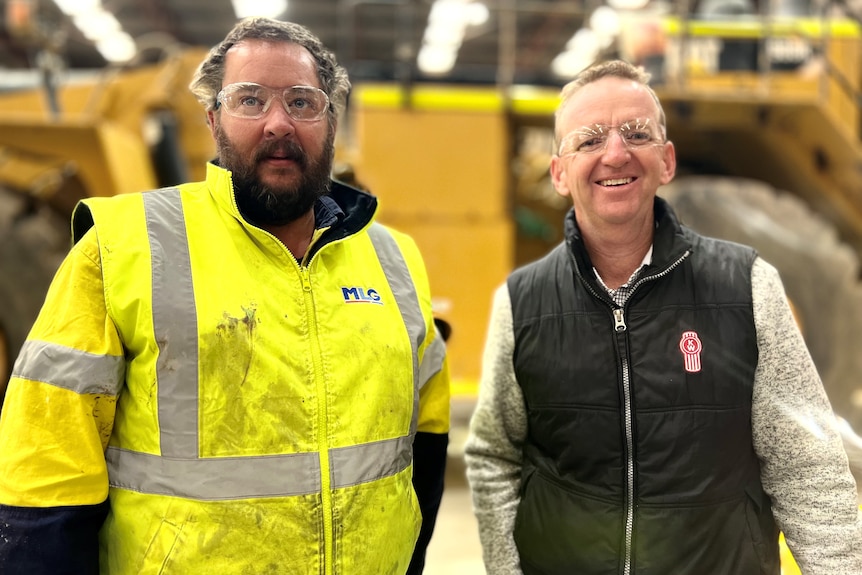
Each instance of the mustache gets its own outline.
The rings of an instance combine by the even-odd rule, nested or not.
[[[259,148],[255,154],[255,161],[258,162],[270,157],[278,157],[287,159],[297,162],[301,167],[306,167],[308,159],[306,154],[302,147],[297,143],[291,140],[286,140],[282,141],[273,141],[265,143]]]

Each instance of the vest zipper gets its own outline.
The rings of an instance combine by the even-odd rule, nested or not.
[[[623,390],[624,400],[624,423],[627,454],[626,461],[626,475],[627,479],[626,494],[625,541],[623,575],[631,574],[633,529],[635,502],[634,484],[635,480],[633,446],[633,425],[630,371],[626,353],[622,359]],[[616,309],[615,314],[618,310],[621,317],[623,309]],[[625,331],[625,323],[622,328],[619,332]]]
[[[632,397],[630,367],[626,352],[621,359],[622,363],[624,402],[624,414],[626,442],[628,453],[626,462],[627,484],[626,492],[627,496],[625,530],[625,543],[623,575],[630,575],[632,571],[632,550],[635,504],[635,486],[633,424]],[[614,329],[618,334],[622,334],[628,329],[625,320],[625,308],[638,287],[646,282],[658,279],[666,275],[676,267],[689,255],[691,251],[687,250],[677,260],[660,272],[639,279],[635,283],[623,308],[617,308],[613,309],[614,319]]]
[[[582,275],[572,252],[568,250],[576,274],[589,292],[598,299],[608,304],[611,309],[613,318],[613,329],[619,337],[623,351],[620,355],[622,371],[624,429],[626,446],[626,493],[624,537],[624,561],[621,575],[631,575],[632,569],[632,547],[634,523],[635,499],[635,488],[633,422],[631,380],[627,349],[625,342],[625,333],[627,329],[625,318],[625,307],[636,289],[645,282],[658,279],[668,274],[679,265],[689,256],[691,250],[686,250],[679,258],[660,272],[640,278],[634,285],[624,307],[618,307],[606,298],[600,296],[585,279]]]
[[[635,480],[634,463],[632,399],[631,380],[625,335],[627,327],[624,308],[616,307],[612,310],[614,321],[614,329],[620,338],[621,358],[623,396],[624,426],[626,453],[626,494],[624,536],[624,552],[623,575],[631,575],[633,528],[635,504],[634,484]]]
[[[625,322],[624,313],[622,308],[617,308],[613,310],[614,322],[614,330],[619,333],[626,331],[627,327]]]

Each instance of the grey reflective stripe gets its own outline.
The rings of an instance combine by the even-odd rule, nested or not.
[[[393,439],[330,450],[331,468],[331,488],[338,488],[347,487],[379,479],[393,475],[407,468],[412,460],[412,435]]]
[[[152,263],[153,300],[153,325],[160,356],[157,361],[158,413],[160,432],[160,455],[142,453],[111,446],[106,453],[111,486],[140,492],[209,500],[299,495],[319,492],[322,486],[318,453],[234,457],[200,458],[198,429],[199,407],[198,346],[197,320],[188,242],[179,189],[170,189],[143,194]],[[409,434],[395,439],[329,450],[332,487],[346,487],[390,476],[407,468],[412,460],[412,442],[417,423],[419,378],[418,349],[425,337],[425,325],[415,288],[401,252],[391,235],[380,226],[371,226],[372,240],[407,328],[412,347],[414,388],[413,417]]]
[[[112,470],[110,481],[112,486],[145,493],[184,497],[201,500],[220,500],[312,494],[320,492],[320,467],[317,453],[306,453],[271,456],[210,458],[206,459],[176,459],[110,447],[106,452],[108,467]]]
[[[28,340],[23,345],[12,371],[12,376],[45,383],[81,394],[99,394],[117,396],[124,379],[125,362],[123,356],[101,355],[93,354],[65,346],[39,341]]]
[[[161,454],[166,457],[195,458],[199,455],[198,424],[198,344],[197,321],[188,242],[179,189],[173,189],[143,193],[152,264],[152,296],[154,333],[159,352],[156,370],[158,382],[158,412]]]
[[[414,395],[413,417],[411,422],[410,435],[414,435],[418,426],[419,396],[419,348],[426,336],[426,326],[419,302],[417,292],[408,268],[396,241],[388,231],[381,224],[375,223],[369,227],[368,232],[405,324],[412,347],[413,355]]]
[[[442,370],[446,349],[442,335],[435,329],[437,333],[435,338],[425,351],[420,368],[419,381],[419,385],[420,389],[436,374]]]

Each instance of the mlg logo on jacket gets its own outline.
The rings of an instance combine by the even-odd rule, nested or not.
[[[381,298],[376,289],[372,288],[365,289],[358,287],[342,287],[342,293],[345,303],[368,303],[380,305],[383,305]]]

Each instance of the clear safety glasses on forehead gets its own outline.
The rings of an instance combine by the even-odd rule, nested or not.
[[[216,110],[220,106],[231,116],[247,119],[255,119],[263,117],[268,111],[275,100],[279,98],[285,110],[292,119],[299,121],[318,121],[326,115],[329,105],[329,98],[324,91],[315,87],[299,85],[281,89],[271,88],[254,83],[231,83],[222,89],[216,97]]]
[[[597,153],[605,150],[612,135],[618,133],[623,144],[630,150],[640,149],[658,145],[664,143],[663,131],[650,119],[636,118],[616,125],[593,124],[576,129],[568,133],[562,138],[558,152],[560,157]]]

